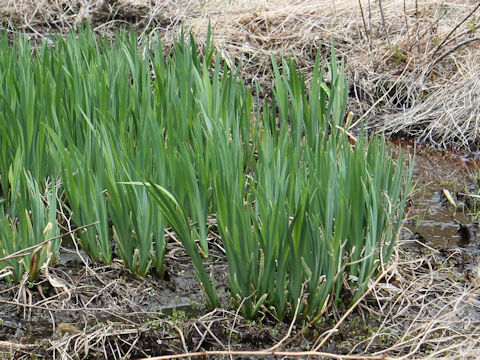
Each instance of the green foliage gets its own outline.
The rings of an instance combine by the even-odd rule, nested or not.
[[[178,236],[192,260],[196,276],[206,293],[208,304],[211,307],[219,306],[219,304],[214,286],[210,280],[208,275],[203,266],[202,260],[190,231],[188,221],[178,203],[175,199],[172,194],[162,187],[156,184],[146,184],[146,187],[159,206],[167,221],[172,227]]]
[[[395,45],[391,45],[390,48],[393,53],[393,56],[395,61],[395,65],[399,66],[403,64],[406,61],[407,55],[406,51],[399,47]]]
[[[2,257],[27,248],[34,248],[19,258],[14,258],[7,261],[11,271],[13,281],[18,283],[26,272],[30,281],[36,281],[42,266],[53,263],[57,260],[60,244],[60,239],[46,241],[59,236],[60,231],[57,224],[56,213],[57,209],[56,188],[55,184],[47,184],[44,193],[41,192],[40,187],[30,174],[21,174],[19,169],[12,167],[9,176],[12,186],[9,207],[2,206],[2,210],[0,214],[0,253]]]
[[[274,82],[272,98],[264,101],[262,111],[253,108],[252,93],[239,82],[236,70],[227,68],[208,40],[200,57],[194,39],[185,40],[182,33],[171,54],[165,54],[159,40],[151,39],[140,47],[133,34],[118,33],[114,42],[97,38],[87,29],[31,50],[27,40],[16,39],[11,47],[5,34],[0,40],[0,121],[0,192],[3,198],[0,220],[1,250],[6,255],[45,239],[44,228],[52,222],[52,235],[57,233],[55,187],[45,186],[45,202],[40,199],[40,185],[51,179],[61,178],[65,195],[61,200],[77,226],[95,224],[79,235],[83,248],[94,261],[112,262],[111,239],[115,241],[118,253],[126,268],[139,275],[146,275],[152,267],[162,276],[166,244],[163,227],[171,226],[191,258],[197,278],[204,289],[209,306],[219,306],[213,278],[205,268],[204,259],[209,257],[207,216],[215,214],[230,270],[228,278],[231,292],[247,317],[252,318],[266,305],[280,320],[298,310],[307,316],[320,316],[331,301],[338,301],[344,281],[349,281],[357,298],[391,255],[402,219],[410,177],[405,171],[402,156],[395,161],[383,138],[369,139],[363,132],[350,144],[345,117],[348,87],[344,75],[343,63],[338,61],[333,50],[329,61],[323,65],[318,55],[309,87],[293,60],[272,61]],[[8,262],[18,282],[24,268],[34,279],[41,264],[50,261],[46,246],[20,264],[14,260]],[[52,242],[50,252],[55,255],[58,242]],[[328,73],[329,83],[324,80],[324,72]]]
[[[375,138],[369,142],[363,132],[356,143],[350,144],[348,136],[343,129],[348,88],[343,75],[343,65],[339,65],[332,51],[332,60],[326,67],[331,76],[331,86],[324,82],[318,57],[310,87],[306,91],[305,80],[297,71],[293,60],[282,62],[283,74],[273,58],[275,81],[273,102],[264,104],[263,118],[264,132],[257,145],[258,157],[251,174],[244,174],[242,161],[241,135],[233,130],[227,138],[218,136],[211,140],[213,158],[217,158],[211,172],[215,174],[214,189],[218,228],[225,247],[230,268],[230,284],[232,293],[242,301],[244,314],[253,318],[263,303],[273,310],[279,319],[297,308],[306,314],[321,315],[330,299],[338,300],[343,279],[350,279],[357,296],[361,295],[382,264],[390,258],[402,218],[406,197],[400,190],[408,187],[410,177],[403,174],[403,158],[398,158],[396,165],[383,139]]]
[[[87,168],[85,168],[86,160],[78,155],[81,158],[65,157],[61,169],[62,179],[68,205],[71,211],[71,217],[76,224],[88,225],[95,224],[95,225],[80,232],[81,243],[83,248],[93,261],[97,262],[102,258],[107,264],[111,264],[111,254],[110,235],[108,224],[107,210],[105,196],[103,192],[104,184],[102,172],[97,175]]]

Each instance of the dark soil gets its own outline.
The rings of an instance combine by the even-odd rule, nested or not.
[[[257,324],[246,322],[234,312],[218,309],[212,311],[206,309],[202,290],[194,276],[191,263],[181,247],[175,242],[170,242],[167,252],[165,280],[153,277],[142,278],[129,273],[118,263],[109,266],[93,267],[82,252],[62,248],[59,264],[49,270],[50,275],[62,281],[66,289],[55,288],[45,279],[34,284],[13,286],[5,282],[0,282],[0,340],[23,345],[16,351],[2,353],[5,358],[27,358],[33,348],[36,354],[49,358],[54,354],[64,352],[91,359],[124,356],[134,358],[178,353],[194,349],[208,350],[231,341],[236,346],[260,347],[271,346],[276,340],[272,333],[275,328],[277,333],[283,332],[284,324],[276,325],[271,321]],[[212,245],[211,260],[218,294],[227,309],[228,303],[227,265],[219,249]],[[235,320],[234,331],[229,330]],[[77,349],[79,339],[83,346]]]

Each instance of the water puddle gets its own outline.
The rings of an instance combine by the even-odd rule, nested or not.
[[[205,309],[195,304],[181,305],[173,304],[165,306],[157,310],[161,314],[163,318],[169,319],[173,319],[177,317],[182,317],[188,319],[196,318],[199,317],[205,313]]]
[[[435,245],[442,246],[476,247],[477,241],[476,231],[478,226],[473,215],[475,199],[461,195],[463,194],[478,194],[477,177],[479,173],[480,159],[468,157],[464,154],[453,151],[445,151],[429,147],[421,144],[415,146],[411,141],[395,140],[391,143],[395,153],[401,148],[403,153],[412,155],[415,151],[415,159],[413,181],[416,189],[410,199],[409,213],[406,227],[424,241]],[[447,198],[451,195],[451,201]]]

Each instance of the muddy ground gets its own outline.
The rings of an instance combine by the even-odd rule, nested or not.
[[[191,262],[173,236],[168,246],[165,279],[136,277],[125,270],[119,262],[111,266],[92,264],[72,239],[65,239],[59,261],[39,283],[14,286],[0,280],[0,359],[73,359],[138,359],[156,356],[167,358],[184,353],[193,353],[202,358],[333,358],[337,359],[398,358],[480,358],[480,288],[477,201],[480,174],[477,160],[480,87],[479,70],[478,6],[476,1],[403,1],[367,2],[327,1],[277,2],[177,1],[58,1],[0,0],[0,28],[12,34],[22,33],[37,41],[58,33],[65,33],[88,20],[99,34],[111,36],[116,29],[133,27],[141,41],[146,35],[160,34],[168,47],[178,34],[181,27],[193,32],[201,46],[210,21],[219,52],[231,66],[239,63],[241,76],[247,85],[258,81],[267,97],[270,84],[270,56],[295,55],[308,76],[317,50],[328,52],[331,38],[335,38],[339,54],[345,56],[351,87],[349,105],[357,125],[362,123],[369,129],[409,139],[392,141],[394,148],[411,154],[416,147],[415,190],[411,195],[409,212],[394,256],[363,299],[351,308],[348,290],[342,295],[344,300],[315,324],[300,318],[292,327],[289,319],[279,323],[266,308],[256,322],[243,319],[228,296],[227,266],[219,239],[213,231],[210,235],[211,264],[206,264],[214,274],[223,309],[206,309],[202,291],[194,277]]]

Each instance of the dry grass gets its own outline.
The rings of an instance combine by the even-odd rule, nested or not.
[[[352,351],[359,347],[371,355],[382,355],[405,359],[409,358],[442,359],[477,359],[480,353],[480,323],[478,318],[480,287],[479,265],[466,259],[473,256],[459,249],[443,250],[434,250],[414,240],[412,244],[419,247],[420,253],[412,252],[412,248],[406,249],[401,246],[386,281],[373,288],[373,299],[379,306],[375,314],[383,323],[372,337],[356,345]],[[378,344],[389,343],[388,347],[378,350]],[[377,351],[369,351],[376,347]],[[409,242],[403,242],[404,247]],[[370,306],[367,310],[372,311]]]

